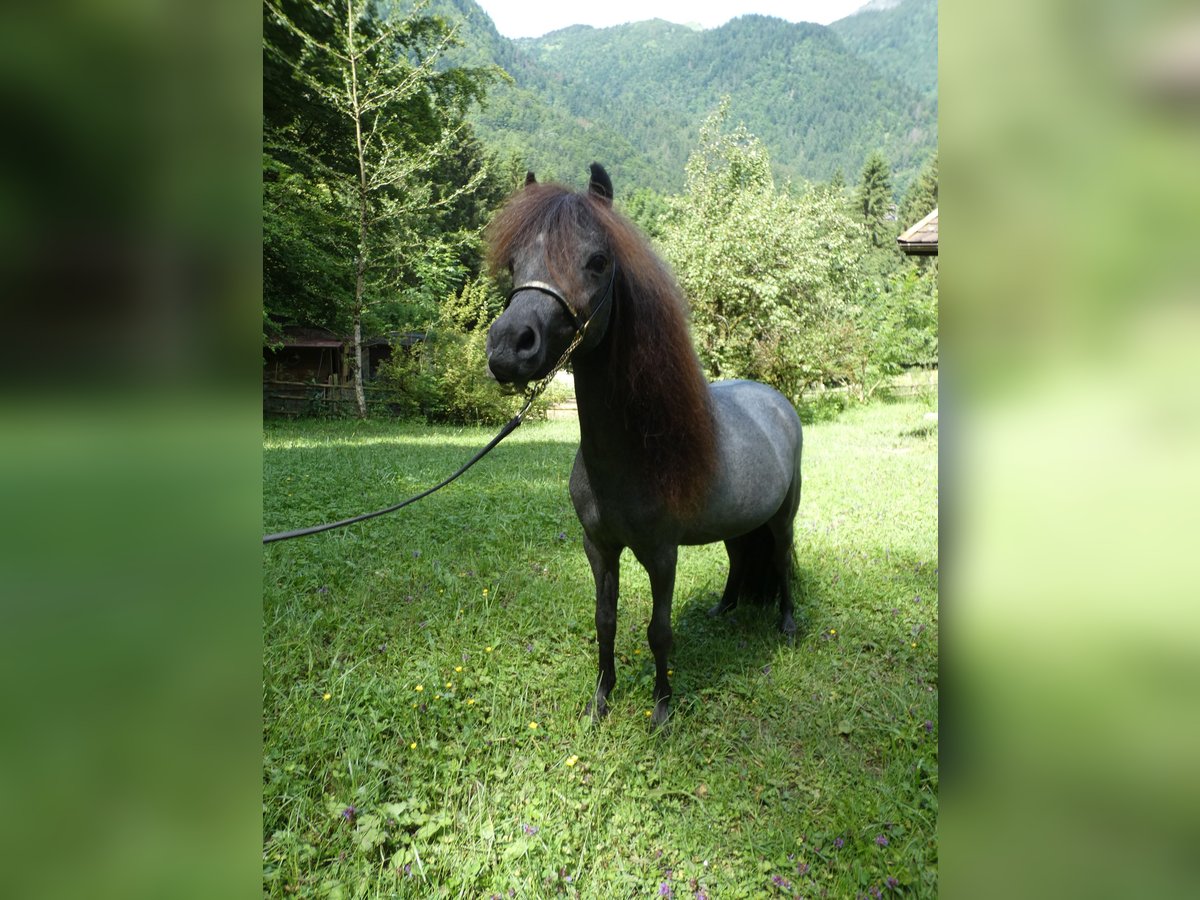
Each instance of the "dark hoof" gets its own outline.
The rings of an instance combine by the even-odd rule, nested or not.
[[[651,720],[651,729],[656,732],[662,729],[666,724],[670,716],[669,703],[667,700],[661,700],[655,704]]]
[[[605,698],[597,696],[593,700],[588,702],[585,708],[585,716],[589,716],[594,723],[599,723],[603,718],[607,716],[609,709]]]
[[[783,616],[779,624],[779,628],[783,635],[789,639],[794,639],[797,629],[797,627],[792,615],[789,613]]]

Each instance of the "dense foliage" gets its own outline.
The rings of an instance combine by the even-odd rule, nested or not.
[[[882,209],[866,208],[834,187],[809,187],[801,192],[776,187],[765,147],[742,126],[727,130],[728,105],[724,105],[702,126],[700,143],[687,164],[687,189],[665,224],[662,245],[692,303],[694,336],[704,365],[711,378],[746,377],[771,383],[799,402],[812,387],[845,384],[867,397],[905,365],[936,361],[936,274],[923,273],[894,250],[895,223],[885,221]],[[870,194],[888,181],[887,163],[878,157],[866,169],[855,196]]]

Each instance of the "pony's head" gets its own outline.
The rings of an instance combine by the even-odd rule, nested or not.
[[[587,193],[573,192],[556,184],[538,184],[532,172],[527,174],[525,187],[510,199],[489,227],[489,259],[493,272],[508,270],[514,284],[505,310],[490,327],[487,340],[488,370],[500,383],[518,385],[546,376],[581,331],[584,335],[575,353],[588,353],[603,340],[611,315],[616,276],[616,258],[606,223],[611,216],[612,183],[602,166],[593,163]]]

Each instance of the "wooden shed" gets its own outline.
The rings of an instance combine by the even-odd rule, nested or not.
[[[936,208],[918,222],[910,227],[897,238],[900,249],[905,253],[911,255],[938,255],[938,209]]]

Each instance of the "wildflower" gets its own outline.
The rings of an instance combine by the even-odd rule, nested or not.
[[[475,700],[474,698],[469,698],[467,701],[467,705],[474,705],[476,701]]]
[[[777,887],[783,890],[789,890],[791,887],[791,883],[779,875],[772,876],[772,883]]]
[[[423,692],[424,688],[423,689],[423,685],[419,684],[415,686],[414,690],[418,692]]]
[[[530,730],[535,730],[539,727],[537,722],[535,721],[531,721],[528,726]]]
[[[357,814],[357,809],[353,805],[349,805],[342,811],[341,816],[344,819],[348,821],[353,821]]]
[[[323,695],[322,699],[325,701],[329,701],[331,698],[331,693],[327,692],[326,691]]]
[[[840,837],[835,839],[834,844],[835,849],[841,849],[844,845],[844,839]]]
[[[659,896],[671,898],[673,896],[673,892],[668,882],[662,882],[659,891]]]
[[[572,755],[567,758],[565,765],[569,767],[574,767],[578,761],[578,757],[576,755]]]
[[[412,742],[409,746],[410,750],[414,750],[418,747],[416,742]]]
[[[667,673],[668,677],[674,676],[673,675],[673,669],[668,669]]]
[[[652,714],[652,710],[647,710],[643,713],[646,717],[650,717]]]
[[[536,826],[522,823],[522,829],[526,835],[533,835],[537,834],[540,829]]]
[[[879,834],[875,839],[876,844],[882,847],[888,846],[889,842],[887,837],[883,834]]]
[[[452,681],[448,681],[445,685],[446,689],[452,689],[453,687],[453,683]]]
[[[796,868],[798,876],[804,876],[809,870],[809,865],[805,863],[799,863]]]
[[[493,647],[489,646],[485,647],[485,653],[490,653],[493,651]]]
[[[934,727],[934,723],[930,720],[926,720],[924,723],[924,727],[927,733],[932,733]]]
[[[488,588],[483,588],[482,593],[484,597],[488,596],[489,592]]]
[[[463,666],[459,665],[461,666],[456,666],[454,671],[457,673],[461,673],[463,670]]]
[[[889,876],[886,880],[886,884],[889,889],[895,890],[898,886],[899,882],[895,877]]]
[[[837,630],[832,628],[828,631],[830,635],[835,635],[837,634]]]

